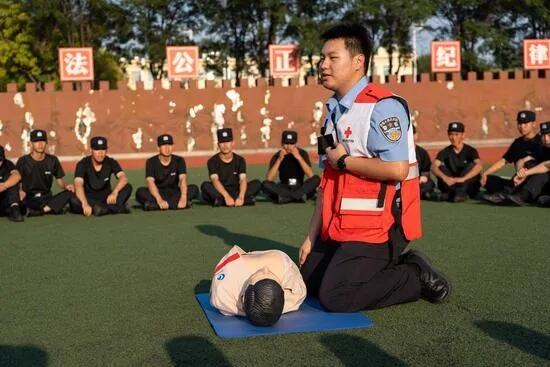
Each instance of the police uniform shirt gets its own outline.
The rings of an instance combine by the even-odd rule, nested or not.
[[[350,109],[360,93],[368,86],[368,81],[366,77],[362,77],[348,93],[339,100],[334,96],[329,99],[326,105],[328,110],[327,119],[325,123],[326,130],[325,134],[332,134],[334,137],[335,144],[342,143],[346,144],[349,140],[353,144],[363,144],[371,155],[385,161],[409,161],[407,132],[410,126],[409,116],[408,112],[402,103],[396,98],[386,98],[377,102],[372,112],[370,122],[370,129],[367,141],[364,141],[364,137],[354,135],[352,130],[348,137],[342,136],[334,131],[341,117]],[[388,135],[389,130],[384,128],[390,121],[402,132],[398,138]],[[326,158],[322,155],[321,159]]]
[[[431,159],[428,153],[425,149],[418,145],[416,145],[415,148],[416,156],[419,168],[419,170],[420,174],[424,176],[430,176],[431,162],[432,164]]]
[[[515,163],[519,160],[527,156],[531,156],[536,153],[540,147],[542,143],[541,136],[537,134],[536,136],[531,139],[526,140],[522,137],[516,138],[506,151],[503,157],[508,163]]]
[[[0,183],[2,183],[6,182],[10,175],[12,171],[16,169],[14,164],[10,160],[4,159],[1,161],[0,170]]]
[[[239,175],[245,173],[246,173],[246,163],[244,158],[234,153],[232,161],[228,163],[222,161],[218,153],[208,160],[207,164],[209,175],[217,174],[220,181],[226,189],[238,190],[239,186]]]
[[[52,193],[51,192],[51,188],[54,176],[57,179],[65,177],[65,173],[57,157],[46,153],[44,160],[38,161],[34,160],[29,154],[22,157],[17,161],[16,168],[22,176],[22,190],[27,194],[38,196]]]
[[[436,159],[443,163],[446,168],[452,173],[454,177],[460,176],[465,168],[471,163],[480,158],[477,150],[471,146],[464,144],[463,149],[457,154],[451,145],[445,148],[441,151],[437,155]]]
[[[278,250],[258,251],[249,253],[250,255],[257,254],[271,254],[270,258],[275,260],[269,263],[263,264],[259,267],[246,261],[247,253],[238,246],[233,246],[231,250],[220,260],[215,268],[210,291],[210,301],[211,305],[219,310],[223,315],[236,315],[245,316],[244,307],[240,297],[244,292],[244,287],[247,280],[255,273],[265,267],[280,280],[280,284],[284,292],[285,299],[283,313],[285,313],[297,310],[304,301],[307,292],[305,284],[298,268],[294,262],[283,252]]]
[[[539,163],[547,161],[550,161],[550,147],[542,145],[541,145],[533,155],[533,158],[537,161],[535,162]]]
[[[178,189],[179,185],[179,175],[187,173],[185,161],[182,157],[175,155],[171,155],[170,163],[166,166],[161,163],[159,154],[150,158],[146,161],[146,178],[150,177],[154,179],[156,185],[159,189],[168,188]]]
[[[122,170],[118,162],[114,159],[107,156],[102,163],[100,171],[96,171],[93,166],[92,157],[88,156],[79,161],[76,167],[75,174],[75,178],[82,178],[84,181],[84,188],[86,193],[110,191],[111,187],[110,179],[112,174],[117,175]]]
[[[280,165],[278,170],[280,182],[287,185],[302,185],[304,180],[304,171],[301,166],[297,159],[291,154],[286,154],[283,159]],[[309,166],[310,162],[308,152],[300,148],[297,148],[300,155]],[[279,154],[278,151],[271,159],[269,166],[269,168],[273,167],[278,158]]]

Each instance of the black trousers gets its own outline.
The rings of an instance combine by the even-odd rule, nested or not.
[[[452,197],[458,195],[468,195],[471,199],[477,196],[480,190],[481,185],[480,182],[480,174],[462,183],[449,186],[442,180],[438,178],[437,186],[441,192],[449,194]],[[469,165],[465,167],[463,171],[457,176],[451,173],[448,168],[444,166],[440,166],[440,170],[446,175],[452,177],[461,177],[465,175],[472,170],[475,165],[474,163],[470,163]]]
[[[181,196],[181,191],[179,187],[175,188],[159,188],[159,193],[163,200],[167,201],[170,209],[176,209]],[[141,187],[137,189],[135,197],[137,202],[144,206],[148,201],[154,210],[155,209],[160,210],[157,203],[155,198],[152,195],[147,187]],[[187,201],[188,205],[192,200],[199,198],[199,189],[197,185],[187,185]]]
[[[308,295],[318,297],[321,303],[327,310],[335,312],[354,312],[367,309],[375,309],[401,303],[419,300],[421,287],[418,266],[402,263],[399,256],[407,246],[408,242],[403,235],[400,225],[397,221],[391,230],[389,243],[379,245],[359,242],[340,243],[330,240],[325,242],[319,237],[301,269],[301,273],[306,284]],[[394,216],[401,211],[394,202]]]
[[[132,192],[132,185],[127,183],[120,191],[117,197],[116,204],[107,204],[107,197],[111,194],[112,190],[107,190],[96,192],[89,192],[85,194],[89,205],[93,208],[95,206],[99,206],[107,210],[111,214],[116,214],[126,210],[126,204]],[[82,203],[75,194],[70,201],[70,212],[77,214],[83,214]]]
[[[11,187],[0,194],[0,216],[4,216],[8,214],[8,209],[14,204],[19,204],[19,185],[14,185],[16,186]]]
[[[421,198],[426,198],[427,194],[431,192],[435,189],[436,186],[434,181],[429,177],[427,177],[428,179],[428,181],[424,183],[420,183],[420,188]]]
[[[213,205],[217,200],[221,205],[225,205],[225,202],[221,194],[216,190],[211,181],[204,181],[201,186],[201,191],[202,197],[205,202]],[[247,189],[245,195],[244,201],[244,205],[254,205],[256,196],[258,195],[261,189],[261,182],[258,180],[252,180],[247,183]],[[239,192],[238,188],[227,190],[230,196],[235,200],[238,196]]]
[[[550,193],[550,173],[546,173],[542,174],[538,174],[530,176],[520,185],[514,189],[513,193],[520,193],[525,201],[530,202],[534,202],[540,196],[544,194]]]
[[[489,175],[486,182],[485,189],[488,194],[492,194],[494,193],[501,192],[505,194],[510,194],[514,189],[514,184],[512,179],[507,179],[499,176],[493,175]]]
[[[75,195],[71,192],[67,190],[64,190],[54,195],[50,192],[39,196],[27,194],[22,202],[21,208],[22,213],[25,213],[27,209],[42,210],[46,206],[50,207],[52,214],[62,214],[64,208]]]
[[[262,188],[265,194],[272,200],[276,202],[279,197],[289,198],[295,200],[300,200],[305,194],[308,199],[314,198],[316,190],[320,183],[320,176],[315,175],[305,180],[302,185],[289,185],[281,183],[276,183],[272,181],[264,181],[262,184]]]

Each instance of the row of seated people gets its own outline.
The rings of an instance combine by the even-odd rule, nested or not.
[[[515,139],[501,158],[484,171],[482,162],[476,149],[469,145],[464,143],[465,135],[465,125],[460,122],[453,122],[448,125],[448,136],[451,144],[438,153],[433,163],[425,149],[416,144],[416,154],[421,174],[420,181],[422,198],[427,200],[461,202],[471,198],[479,197],[481,188],[485,188],[485,194],[481,195],[482,199],[493,204],[508,204],[522,206],[535,203],[541,206],[550,206],[550,126],[550,122],[544,122],[537,128],[535,111],[520,111],[517,116],[517,125],[520,136]],[[511,178],[502,177],[495,175],[499,170],[510,164],[514,165],[515,173]],[[436,177],[437,185],[431,178],[431,173]]]
[[[129,212],[127,203],[132,193],[132,186],[117,160],[107,155],[108,141],[103,137],[93,137],[90,142],[91,154],[77,163],[74,176],[74,185],[64,181],[65,173],[57,157],[46,153],[47,135],[44,130],[33,130],[30,135],[31,153],[19,158],[16,165],[5,158],[4,148],[0,146],[0,215],[7,215],[11,221],[22,222],[25,214],[30,217],[48,214],[62,214],[67,204],[72,213],[97,216]],[[201,184],[202,199],[213,206],[236,207],[255,204],[256,197],[261,190],[276,203],[303,202],[314,197],[321,179],[313,173],[308,153],[297,146],[297,132],[285,131],[282,135],[282,149],[273,156],[264,183],[257,180],[247,181],[245,158],[233,152],[234,143],[232,129],[226,128],[217,131],[219,152],[210,158],[207,163],[210,180]],[[172,135],[164,134],[157,138],[159,154],[147,159],[145,173],[147,186],[136,189],[136,201],[146,210],[184,209],[190,207],[193,200],[201,196],[197,185],[187,185],[187,171],[185,159],[172,153],[174,141]],[[62,191],[54,195],[51,190],[54,179]],[[110,178],[114,175],[117,181],[113,188]],[[281,182],[274,182],[278,173]]]

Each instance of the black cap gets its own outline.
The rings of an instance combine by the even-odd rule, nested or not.
[[[105,137],[97,136],[96,137],[92,137],[90,145],[92,150],[106,150],[108,146],[107,144],[107,140]]]
[[[30,132],[30,138],[31,142],[46,141],[47,143],[47,135],[46,131],[37,129]]]
[[[526,110],[524,110],[517,113],[517,123],[520,124],[532,122],[536,121],[536,113],[532,111]]]
[[[297,142],[298,135],[296,131],[285,130],[282,134],[282,144],[296,144]]]
[[[447,132],[461,132],[461,133],[465,132],[465,127],[463,123],[459,122],[450,122],[448,126]]]
[[[217,130],[217,138],[219,143],[221,143],[233,141],[233,136],[232,129],[230,128],[223,128]]]
[[[163,145],[173,145],[173,138],[171,135],[167,134],[163,134],[157,137],[157,144],[159,147]]]
[[[5,158],[5,151],[3,146],[0,146],[0,161],[4,160]]]
[[[546,134],[550,133],[550,121],[547,121],[540,124],[540,133],[542,134]]]

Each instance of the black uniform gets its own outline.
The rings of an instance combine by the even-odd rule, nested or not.
[[[537,134],[536,136],[531,139],[525,139],[522,137],[516,138],[508,148],[502,158],[505,159],[508,164],[516,164],[519,160],[528,156],[534,156],[542,145],[541,136]],[[514,188],[513,179],[506,179],[496,175],[488,175],[485,189],[488,194],[499,192],[510,193]]]
[[[107,156],[102,163],[100,171],[96,171],[93,165],[92,156],[88,156],[80,160],[77,164],[75,172],[75,178],[81,178],[84,182],[84,189],[87,201],[92,208],[96,207],[100,207],[102,212],[114,214],[128,211],[126,205],[132,191],[132,186],[129,184],[125,185],[118,193],[116,204],[112,205],[107,203],[107,197],[112,193],[111,182],[111,175],[117,175],[122,169],[116,160]],[[71,200],[70,205],[72,213],[83,214],[82,202],[75,196]]]
[[[165,166],[161,163],[159,154],[150,158],[146,162],[146,170],[145,174],[146,178],[153,178],[156,185],[163,200],[167,201],[170,209],[176,209],[181,196],[181,191],[179,185],[179,175],[187,173],[185,159],[176,155],[172,155],[169,164]],[[147,187],[140,187],[136,192],[136,199],[143,207],[147,206],[148,210],[154,209],[159,210],[159,206]],[[187,199],[188,207],[192,200],[198,198],[199,194],[199,190],[197,185],[187,185]]]
[[[545,173],[528,176],[522,184],[513,189],[512,195],[508,198],[518,197],[522,203],[531,203],[536,201],[541,195],[550,195],[550,173]],[[535,159],[534,165],[547,161],[550,161],[550,147],[543,146],[541,145],[537,151],[531,154]]]
[[[36,210],[41,210],[46,206],[51,207],[51,214],[61,214],[64,208],[74,194],[66,190],[64,190],[53,196],[51,189],[54,177],[57,179],[65,177],[65,173],[57,157],[49,154],[45,154],[45,158],[40,161],[35,161],[30,154],[22,157],[17,161],[16,168],[22,177],[22,189],[26,194],[21,207]]]
[[[264,192],[275,202],[282,203],[293,201],[302,201],[306,198],[314,198],[316,190],[320,183],[320,177],[315,175],[304,180],[305,173],[297,159],[291,154],[286,154],[281,163],[278,170],[280,183],[266,180],[262,184]],[[308,165],[311,166],[310,160],[307,151],[297,148],[301,156]],[[273,155],[269,164],[269,168],[273,167],[279,156],[279,151]]]
[[[416,159],[417,159],[420,175],[426,177],[428,181],[424,183],[420,183],[421,198],[426,198],[427,195],[435,189],[435,185],[434,181],[430,178],[431,163],[432,165],[431,159],[427,151],[419,145],[415,145]]]
[[[0,193],[0,216],[4,216],[8,214],[8,209],[14,204],[19,203],[19,185],[15,185]],[[16,169],[15,165],[9,160],[5,159],[0,159],[0,183],[5,183],[10,176],[11,172]]]
[[[246,162],[244,158],[237,154],[233,153],[233,159],[228,163],[222,161],[219,154],[216,154],[209,159],[207,164],[209,175],[217,174],[221,183],[232,198],[235,199],[238,197],[240,188],[239,179],[240,174],[246,173]],[[204,201],[215,206],[220,205],[225,205],[225,202],[221,194],[216,190],[211,181],[204,181],[201,186],[202,197]],[[253,180],[248,182],[244,200],[244,205],[254,205],[255,199],[261,188],[261,182],[258,180]]]
[[[475,160],[480,158],[477,150],[470,145],[464,144],[462,150],[458,153],[455,152],[452,145],[450,145],[438,153],[436,159],[443,163],[439,168],[446,175],[450,177],[462,177],[472,170],[475,165]],[[449,187],[444,181],[439,178],[438,177],[437,184],[441,192],[449,194],[450,198],[460,195],[467,195],[473,198],[479,193],[480,185],[480,174],[463,183],[454,185]]]

